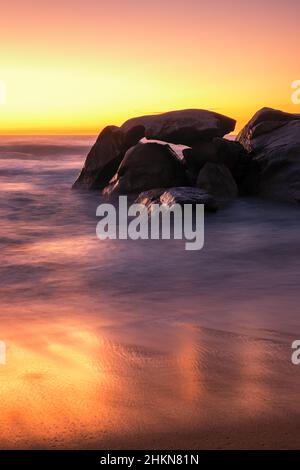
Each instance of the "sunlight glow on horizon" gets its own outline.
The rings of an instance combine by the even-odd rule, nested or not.
[[[219,0],[211,3],[193,0],[175,0],[171,3],[162,5],[158,0],[153,0],[149,9],[144,1],[128,0],[110,5],[96,0],[78,1],[73,9],[71,0],[64,0],[57,6],[31,0],[25,4],[19,0],[14,0],[2,7],[0,22],[3,40],[0,46],[1,58],[0,79],[6,83],[7,92],[6,103],[0,106],[0,134],[96,134],[108,124],[120,125],[130,117],[179,109],[196,108],[208,109],[230,116],[238,121],[235,133],[264,105],[295,113],[300,112],[300,107],[291,103],[291,83],[299,77],[297,42],[300,5],[294,0],[288,0],[284,3],[270,0],[253,0],[251,7],[245,0]]]

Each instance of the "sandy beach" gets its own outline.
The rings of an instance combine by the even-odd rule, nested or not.
[[[300,444],[298,430],[300,417],[298,395],[299,374],[297,368],[290,363],[290,344],[293,336],[272,331],[249,332],[244,335],[186,324],[168,326],[163,323],[149,328],[147,335],[138,342],[128,335],[107,335],[105,325],[90,316],[76,321],[65,318],[58,321],[23,321],[19,325],[3,330],[9,346],[8,353],[9,361],[5,369],[1,368],[1,415],[2,419],[1,448],[100,449],[166,449],[297,448]]]

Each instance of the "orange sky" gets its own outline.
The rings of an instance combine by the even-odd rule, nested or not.
[[[300,78],[299,59],[299,30],[300,4],[298,0],[232,0],[216,1],[188,0],[162,1],[126,0],[111,2],[100,0],[63,0],[50,2],[41,0],[11,0],[1,5],[0,29],[0,79],[6,83],[6,103],[0,105],[0,133],[98,133],[103,126],[110,123],[118,124],[135,115],[160,112],[183,108],[206,108],[230,115],[238,120],[238,130],[257,109],[265,105],[300,113],[300,107],[291,103],[291,83]]]

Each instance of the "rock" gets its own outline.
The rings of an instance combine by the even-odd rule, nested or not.
[[[260,147],[264,147],[274,131],[283,127],[288,124],[300,121],[300,114],[293,114],[284,112],[270,108],[265,107],[258,111],[241,131],[237,137],[237,141],[241,143],[248,151],[256,150]]]
[[[199,171],[207,162],[223,164],[231,170],[235,169],[239,162],[247,153],[244,148],[239,142],[228,140],[224,138],[215,138],[210,141],[200,141],[191,148],[187,148],[183,150],[184,158],[188,164],[192,164]]]
[[[155,203],[160,203],[160,196],[165,192],[165,188],[157,188],[147,191],[143,191],[142,194],[141,192],[135,201],[137,203],[146,205],[147,207],[151,205],[152,203],[157,202]]]
[[[130,129],[128,131],[125,135],[123,150],[124,154],[125,154],[127,150],[136,145],[141,139],[145,137],[145,127],[141,125],[136,125],[138,126],[133,127]]]
[[[155,143],[140,143],[128,150],[124,158],[115,175],[108,186],[104,189],[103,193],[108,195],[115,193],[125,194],[133,192],[143,191],[159,187],[167,188],[173,186],[180,186],[186,183],[185,167],[178,159],[174,151],[166,144]]]
[[[198,176],[199,172],[207,162],[217,162],[217,149],[215,145],[212,140],[208,141],[202,140],[204,141],[199,141],[191,148],[187,148],[183,150],[184,161],[186,162],[188,175],[190,179],[192,184],[195,184]]]
[[[133,118],[123,124],[121,128],[114,126],[108,126],[102,131],[87,157],[83,168],[73,187],[87,189],[104,189],[116,172],[122,161],[127,150],[134,146],[144,137],[148,139],[164,141],[175,144],[190,145],[201,139],[210,139],[216,136],[222,136],[232,131],[235,126],[235,120],[213,112],[202,110],[193,109],[189,110],[175,111],[156,115]]]
[[[197,187],[206,191],[213,196],[217,198],[223,199],[227,199],[237,197],[238,193],[238,189],[236,184],[229,169],[225,165],[221,164],[212,163],[208,162],[210,163],[206,163],[200,172],[197,179]]]
[[[223,164],[228,168],[236,183],[238,188],[239,195],[252,195],[255,193],[258,174],[258,167],[257,163],[253,158],[252,153],[247,152],[239,142],[220,138],[215,138],[213,141],[216,147],[217,158],[217,162]]]
[[[238,142],[222,138],[215,138],[210,141],[200,141],[195,146],[183,150],[184,157],[187,167],[187,171],[191,184],[195,184],[200,171],[206,163],[223,164],[229,169],[237,185],[241,195],[245,195],[252,194],[253,190],[253,174],[256,175],[255,169],[256,167],[253,161],[252,155],[247,152],[242,145]]]
[[[264,108],[257,112],[237,137],[238,141],[249,151],[254,155],[254,160],[258,166],[259,170],[256,183],[258,195],[278,200],[293,202],[300,202],[300,114],[291,114],[268,108]]]
[[[96,189],[106,185],[114,174],[120,163],[122,158],[121,151],[124,143],[125,135],[117,126],[107,126],[100,134],[95,144],[94,144],[87,157],[83,168],[78,178],[73,186],[74,188],[91,189]]]
[[[211,139],[217,136],[222,137],[234,130],[236,121],[230,118],[217,113],[205,110],[192,109],[187,110],[173,111],[161,114],[138,117],[126,121],[121,127],[122,132],[127,132],[134,127],[143,125],[145,128],[145,135],[147,139],[151,139],[163,141],[176,144],[181,144],[190,146],[201,139]]]
[[[131,129],[126,133],[116,126],[107,126],[100,134],[95,144],[94,144],[87,157],[83,168],[73,187],[83,189],[102,189],[107,185],[117,170],[127,150],[138,142],[145,135],[145,130],[143,126],[138,126]]]
[[[206,192],[197,188],[187,187],[177,187],[173,188],[166,189],[162,188],[158,188],[153,190],[142,192],[138,197],[135,202],[145,204],[151,211],[151,204],[165,204],[171,207],[172,205],[177,204],[183,205],[184,204],[204,204],[206,210],[214,212],[218,209],[218,205],[215,199],[210,195]]]
[[[247,153],[242,145],[238,142],[221,138],[216,138],[212,141],[216,149],[217,161],[214,163],[219,163],[225,165],[230,171],[234,171],[240,161]]]
[[[171,188],[164,192],[160,197],[160,202],[167,205],[171,207],[172,205],[177,204],[183,205],[184,204],[204,204],[206,210],[214,212],[218,209],[218,205],[215,199],[210,194],[203,190],[197,188],[187,187],[177,187],[175,188]]]

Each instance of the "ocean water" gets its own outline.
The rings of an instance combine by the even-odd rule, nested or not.
[[[300,412],[298,393],[300,382],[300,368],[291,364],[291,342],[300,338],[299,239],[300,220],[298,207],[253,199],[240,199],[216,214],[208,214],[205,219],[205,243],[202,251],[185,251],[182,241],[101,241],[96,238],[96,209],[102,199],[100,194],[70,190],[94,138],[90,136],[46,137],[2,137],[0,141],[0,225],[1,280],[0,339],[6,346],[6,364],[0,365],[0,448],[115,448],[154,444],[171,447],[183,436],[190,436],[184,444],[200,448],[212,432],[219,436],[219,446],[226,447],[236,444],[230,430],[239,424],[242,430],[261,421],[265,431],[255,435],[257,446],[262,447],[271,428],[268,423],[284,422],[284,432],[289,434],[293,422],[299,424]],[[299,445],[299,440],[295,437],[292,445]]]

